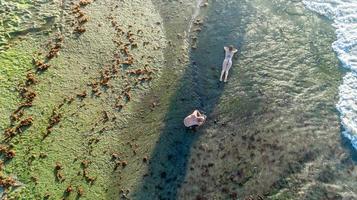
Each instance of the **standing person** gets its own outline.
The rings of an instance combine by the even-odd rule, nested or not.
[[[225,82],[227,81],[228,74],[230,69],[232,65],[232,59],[234,55],[238,50],[236,49],[231,45],[228,47],[224,46],[225,54],[225,58],[223,62],[221,74],[220,79],[221,82],[223,78],[224,73],[225,75],[224,83]]]

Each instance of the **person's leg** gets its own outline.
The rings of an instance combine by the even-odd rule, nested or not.
[[[222,69],[220,79],[221,82],[223,80],[223,76],[226,71],[226,68],[229,60],[227,59],[225,59],[222,65]]]
[[[222,69],[220,77],[220,81],[222,81],[223,77],[225,71]]]
[[[228,78],[229,71],[232,65],[232,61],[230,60],[227,65],[225,76],[224,82],[227,82],[227,78]]]

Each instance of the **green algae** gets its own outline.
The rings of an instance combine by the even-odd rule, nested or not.
[[[0,111],[2,114],[0,118],[0,131],[3,132],[5,128],[9,123],[9,115],[6,115],[6,113],[11,113],[11,111],[15,109],[20,101],[18,93],[16,89],[19,84],[24,82],[27,72],[32,69],[32,53],[33,49],[24,47],[19,45],[0,54],[0,94],[1,92],[0,101]]]
[[[30,7],[30,1],[0,1],[1,8],[0,9],[1,16],[0,25],[0,52],[6,49],[8,43],[11,38],[10,34],[11,32],[21,30],[20,25],[22,21],[21,16],[24,15],[24,11]]]
[[[13,160],[6,165],[6,174],[15,174],[25,185],[9,195],[10,198],[28,198],[37,199],[49,194],[51,199],[57,199],[63,197],[70,199],[75,199],[77,195],[75,191],[68,195],[63,192],[70,184],[74,188],[81,186],[84,190],[83,199],[95,199],[102,198],[112,186],[106,181],[111,178],[115,163],[111,161],[111,153],[119,151],[128,153],[127,160],[131,166],[130,147],[122,147],[123,143],[118,137],[118,132],[124,132],[125,123],[134,108],[132,104],[140,103],[137,99],[151,86],[145,82],[133,88],[133,97],[134,101],[130,103],[120,112],[114,108],[114,99],[123,87],[124,81],[121,76],[115,77],[109,91],[103,90],[100,97],[91,96],[88,84],[101,76],[101,72],[110,62],[115,51],[119,51],[111,41],[116,37],[115,31],[111,26],[106,14],[101,11],[109,8],[99,2],[94,6],[95,10],[91,10],[92,5],[87,7],[91,14],[91,19],[86,25],[87,31],[79,39],[70,35],[65,39],[64,46],[58,57],[48,63],[52,66],[44,72],[36,75],[40,81],[33,88],[37,95],[32,108],[26,110],[26,116],[32,116],[36,122],[22,134],[14,138],[12,142],[17,155]],[[148,54],[147,50],[142,48],[132,49],[136,62],[132,68],[141,68],[148,63],[150,68],[157,69],[156,77],[160,75],[160,69],[162,60],[160,47],[165,47],[164,39],[161,27],[154,23],[161,20],[152,12],[147,12],[154,7],[144,7],[139,1],[121,5],[123,17],[114,16],[119,20],[126,19],[131,15],[131,10],[134,3],[136,8],[143,9],[138,15],[143,18],[142,22],[135,20],[120,21],[121,27],[127,30],[131,27],[132,33],[142,32],[137,38],[140,48],[143,42],[151,42],[145,47],[152,49],[150,53],[151,58],[139,59]],[[62,116],[60,124],[52,128],[52,132],[47,138],[43,139],[52,111],[57,110]],[[64,182],[56,181],[54,172],[55,162],[60,162],[63,166]],[[90,164],[87,169],[90,176],[95,179],[93,185],[87,181],[80,163],[84,160],[89,160]],[[101,125],[104,111],[108,112],[110,117],[117,118],[114,122],[109,122],[105,125]],[[83,91],[87,91],[88,97],[82,100],[75,96]],[[70,103],[64,103],[63,107],[57,108],[64,100],[74,97],[74,101]],[[40,49],[44,56],[48,48]],[[39,156],[44,153],[48,156],[44,158]],[[104,24],[98,30],[98,24]],[[94,144],[90,144],[93,140],[98,141]],[[97,37],[100,33],[104,37]],[[126,36],[119,38],[125,40]],[[48,37],[54,37],[54,33]],[[87,46],[90,40],[90,48]],[[119,191],[117,186],[115,192]],[[148,20],[152,21],[148,24]]]
[[[59,10],[54,8],[58,7],[57,2],[48,1],[48,2],[37,1],[17,0],[10,1],[0,1],[0,53],[9,48],[17,43],[20,43],[20,39],[25,39],[27,35],[33,35],[40,32],[48,33],[53,29],[54,25],[54,18],[59,17]]]

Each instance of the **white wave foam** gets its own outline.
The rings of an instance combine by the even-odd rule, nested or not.
[[[345,130],[342,133],[346,138],[350,140],[354,148],[357,150],[357,0],[304,0],[303,2],[307,8],[329,18],[334,21],[333,25],[336,29],[337,40],[331,45],[337,54],[343,66],[351,71],[344,76],[342,85],[339,88],[339,101],[336,106],[340,113],[341,122]]]

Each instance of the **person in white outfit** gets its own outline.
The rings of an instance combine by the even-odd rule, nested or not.
[[[224,47],[225,53],[225,58],[223,62],[221,74],[220,79],[221,82],[223,78],[223,75],[225,75],[224,83],[225,82],[227,81],[228,74],[230,69],[232,65],[232,59],[234,55],[238,50],[236,49],[232,46],[226,47],[226,46]]]

